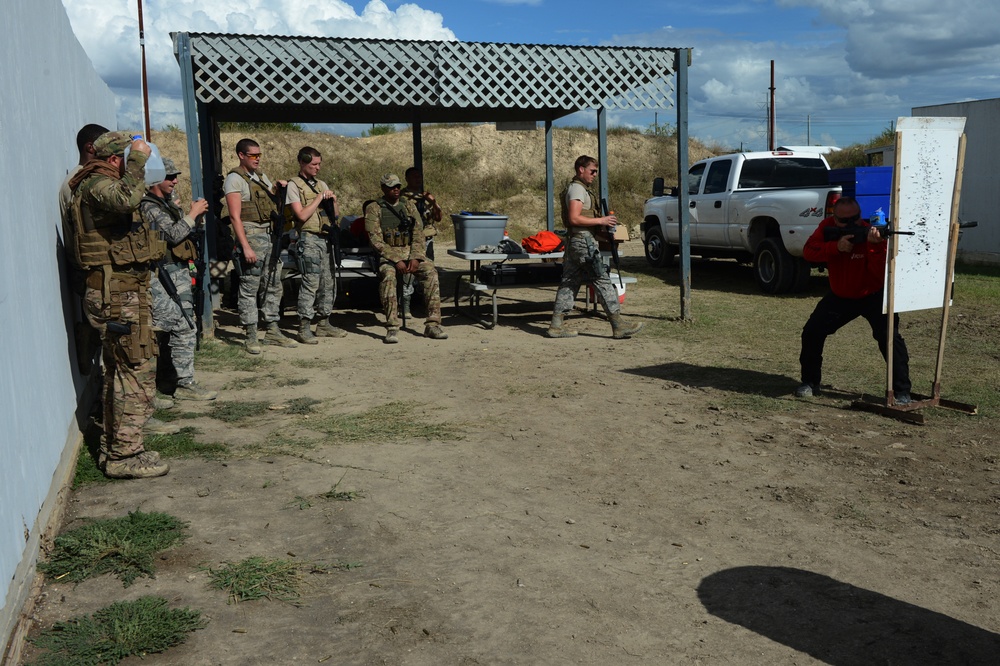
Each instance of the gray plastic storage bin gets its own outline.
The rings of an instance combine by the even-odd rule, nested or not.
[[[467,214],[451,214],[455,230],[456,249],[461,252],[471,252],[477,247],[484,245],[499,245],[503,239],[508,217],[499,215],[492,215],[480,213],[471,213]]]

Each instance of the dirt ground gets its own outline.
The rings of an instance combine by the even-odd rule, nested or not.
[[[238,455],[219,460],[172,459],[170,475],[159,479],[86,486],[72,496],[66,527],[83,517],[118,516],[137,509],[167,512],[190,522],[190,539],[162,556],[155,579],[141,579],[127,590],[109,576],[75,586],[48,582],[35,612],[38,627],[95,610],[113,601],[157,593],[178,607],[199,608],[210,622],[183,645],[141,660],[146,665],[315,664],[987,664],[1000,655],[1000,520],[1000,458],[993,433],[979,417],[934,418],[923,428],[846,409],[850,396],[832,395],[795,402],[793,376],[773,374],[788,409],[769,411],[731,408],[741,380],[668,335],[614,341],[602,317],[573,317],[581,337],[564,341],[544,338],[554,291],[502,292],[501,326],[488,331],[445,310],[449,340],[436,343],[404,330],[400,345],[384,346],[375,314],[361,310],[339,315],[350,336],[292,350],[265,348],[268,376],[253,384],[250,373],[202,372],[202,383],[224,390],[220,400],[263,400],[280,407],[293,397],[315,397],[320,413],[353,413],[399,401],[417,405],[413,421],[447,424],[458,436],[432,440],[407,437],[411,421],[397,423],[392,441],[327,442],[293,455]],[[224,593],[209,589],[203,568],[253,555],[291,559],[302,564],[303,594],[297,605],[274,600],[229,604]],[[290,417],[279,409],[236,427],[205,416],[186,419],[204,441],[224,442],[236,452],[275,438],[316,438],[309,415]],[[648,281],[628,290],[625,312],[654,324],[677,316],[654,310]],[[364,494],[351,503],[319,499],[343,477],[338,488]],[[224,339],[239,336],[231,316],[223,316],[218,335]],[[288,388],[276,380],[294,376],[309,382]],[[704,365],[698,381],[679,367]],[[183,409],[207,414],[210,406],[186,402]]]

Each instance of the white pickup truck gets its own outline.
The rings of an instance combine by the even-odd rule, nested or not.
[[[753,264],[754,275],[762,291],[773,294],[802,290],[808,283],[810,266],[802,257],[803,246],[820,221],[829,214],[842,189],[828,185],[829,166],[822,155],[802,152],[776,151],[730,154],[695,162],[689,169],[690,243],[692,255],[707,257],[726,257]],[[653,197],[645,202],[641,232],[647,260],[651,265],[661,267],[669,264],[678,251],[680,222],[676,189],[664,196],[662,178],[654,180]]]

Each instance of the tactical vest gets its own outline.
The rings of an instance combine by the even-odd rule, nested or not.
[[[416,220],[410,216],[409,211],[402,199],[393,207],[381,197],[377,202],[381,209],[380,223],[384,242],[391,247],[409,247],[412,243]]]
[[[303,223],[296,216],[295,221],[295,228],[299,231],[305,231],[317,234],[325,234],[329,232],[331,221],[327,213],[323,208],[322,202],[312,216]],[[299,191],[300,198],[303,208],[308,207],[320,194],[324,190],[328,188],[323,181],[316,181],[318,190],[312,186],[300,176],[295,176],[289,180],[295,183]]]
[[[186,238],[175,246],[167,245],[168,260],[178,263],[186,263],[190,260],[198,260],[198,255],[197,246],[190,238]],[[174,204],[147,193],[142,200],[144,202],[149,202],[166,211],[171,218],[176,222],[180,222],[184,217],[183,211]]]
[[[240,219],[244,222],[250,222],[261,225],[272,224],[271,212],[277,212],[277,207],[269,191],[260,179],[254,180],[242,170],[234,169],[228,173],[235,173],[243,178],[248,184],[250,191],[250,202],[244,201],[241,210]]]
[[[105,266],[128,268],[157,261],[166,254],[166,244],[155,231],[142,221],[137,211],[124,214],[103,213],[95,216],[90,206],[82,202],[88,186],[96,178],[106,178],[107,176],[95,175],[80,183],[74,193],[71,210],[77,238],[75,262],[79,268],[90,269]]]
[[[590,199],[590,208],[584,208],[581,212],[581,217],[594,218],[600,217],[597,207],[598,198],[579,178],[574,177],[570,183],[562,191],[560,196],[561,210],[561,216],[564,227],[571,230],[574,226],[569,223],[569,217],[567,196],[570,185],[575,182],[581,185],[586,191]]]

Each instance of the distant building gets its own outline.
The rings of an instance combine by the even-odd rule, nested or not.
[[[998,184],[1000,165],[1000,103],[999,99],[992,99],[912,108],[912,116],[949,117],[963,117],[967,119],[965,129],[967,144],[962,183],[959,216],[964,221],[978,221],[978,227],[963,230],[958,250],[959,258],[966,262],[1000,265],[1000,225],[997,221],[997,213],[1000,209],[1000,188]]]

